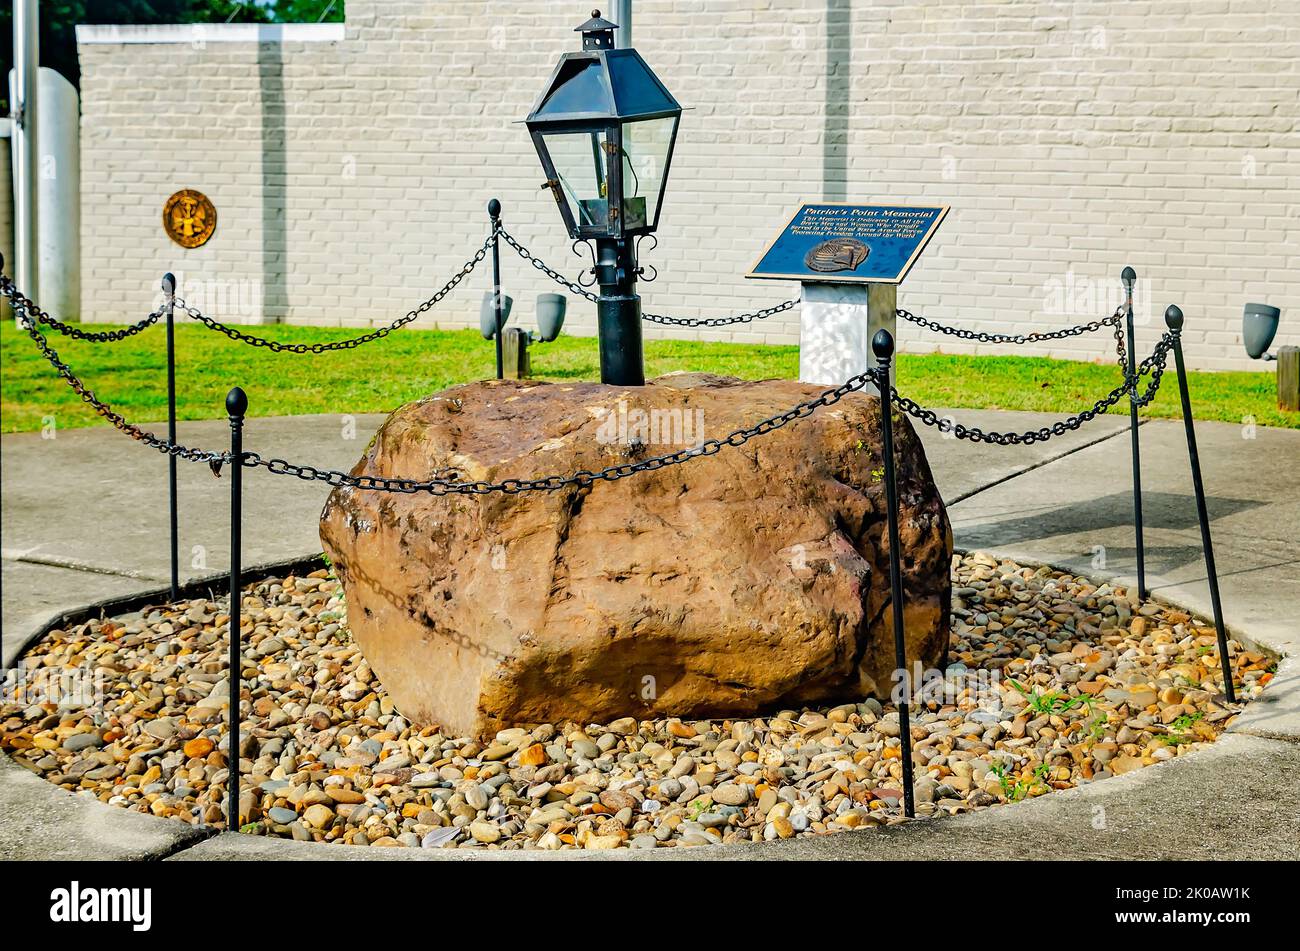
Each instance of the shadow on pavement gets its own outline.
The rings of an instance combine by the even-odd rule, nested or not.
[[[1050,508],[1022,511],[1008,517],[960,524],[959,533],[964,548],[998,548],[1086,532],[1092,535],[1108,529],[1132,529],[1132,495],[1120,492]],[[1151,492],[1143,495],[1144,524],[1148,530],[1198,531],[1198,521],[1194,497],[1177,493]],[[1148,572],[1165,574],[1203,559],[1200,544],[1160,545],[1147,543],[1146,550]],[[1256,508],[1266,504],[1255,500],[1212,497],[1206,500],[1212,521]],[[1105,546],[1107,560],[1113,564],[1135,562],[1136,548],[1109,545]]]

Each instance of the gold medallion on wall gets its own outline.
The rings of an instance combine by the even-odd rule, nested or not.
[[[163,212],[163,227],[168,236],[179,245],[188,249],[200,247],[210,239],[215,230],[217,218],[215,207],[205,194],[193,189],[182,189],[167,199]]]

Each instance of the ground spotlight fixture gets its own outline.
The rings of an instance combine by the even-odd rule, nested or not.
[[[1280,318],[1280,309],[1274,306],[1258,303],[1248,303],[1244,306],[1243,317],[1243,344],[1249,356],[1253,359],[1276,360],[1276,356],[1267,352],[1276,334]]]
[[[537,317],[538,331],[536,335],[530,334],[530,342],[553,342],[561,332],[567,308],[567,299],[564,295],[556,293],[542,293],[537,296]]]
[[[480,331],[484,340],[491,340],[495,337],[497,320],[494,294],[491,290],[484,293],[480,309]],[[510,317],[513,302],[513,298],[507,295],[502,295],[501,306],[501,324],[504,328]]]
[[[512,309],[512,299],[506,295],[502,297],[501,370],[501,379],[528,379],[531,375],[530,345],[553,342],[561,333],[567,308],[567,297],[557,293],[542,293],[537,296],[537,331],[529,331],[519,327],[503,327]],[[480,312],[480,331],[485,340],[495,339],[496,301],[490,291],[484,297]]]

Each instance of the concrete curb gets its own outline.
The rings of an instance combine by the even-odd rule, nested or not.
[[[11,657],[4,657],[4,667],[10,667],[32,647],[54,630],[112,616],[130,613],[170,597],[170,584],[130,594],[101,599],[86,605],[61,611],[37,627],[35,631],[18,642]],[[325,565],[320,553],[300,558],[258,564],[240,572],[245,585],[281,574],[314,571]],[[226,589],[229,573],[211,573],[198,578],[189,580],[178,587],[179,599],[191,599],[201,595],[214,596],[214,588]]]
[[[4,795],[0,807],[0,858],[49,861],[92,860],[117,861],[155,861],[199,842],[213,833],[182,821],[162,819],[68,793],[15,763],[6,755],[0,754],[0,787]]]

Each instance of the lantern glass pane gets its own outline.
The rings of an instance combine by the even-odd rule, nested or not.
[[[606,61],[618,114],[625,116],[649,115],[680,111],[678,105],[657,80],[649,67],[634,50],[615,50],[606,54]]]
[[[677,117],[671,116],[656,119],[628,122],[623,125],[623,187],[624,229],[631,230],[656,223],[669,157],[669,153]]]
[[[605,130],[578,132],[546,133],[543,137],[565,199],[579,228],[608,229],[609,221],[607,151],[605,147],[607,135]]]
[[[563,66],[560,75],[537,111],[537,117],[559,116],[578,113],[608,113],[612,106],[601,63],[596,59],[568,60]]]

